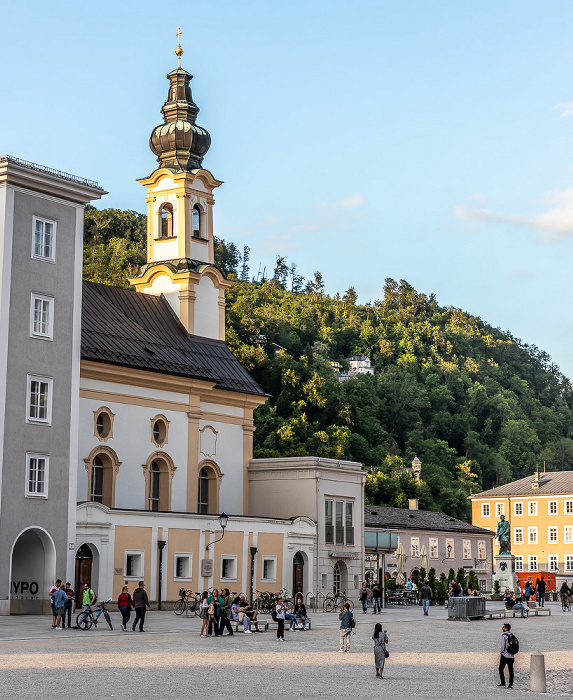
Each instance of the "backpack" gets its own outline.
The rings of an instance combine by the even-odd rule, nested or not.
[[[519,641],[513,633],[509,633],[507,636],[507,643],[506,648],[508,653],[515,655],[519,652]]]
[[[277,614],[276,607],[274,607],[271,614],[272,620],[276,623],[278,619]]]
[[[97,602],[98,598],[96,593],[91,588],[90,590],[93,595],[93,602],[90,604],[95,605]]]

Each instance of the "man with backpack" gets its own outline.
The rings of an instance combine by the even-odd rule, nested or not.
[[[502,628],[502,632],[500,654],[500,662],[498,667],[500,678],[500,683],[498,687],[506,687],[504,671],[506,665],[508,667],[509,679],[508,688],[513,688],[514,676],[513,668],[515,655],[519,650],[519,644],[516,637],[511,632],[511,624],[505,623]]]

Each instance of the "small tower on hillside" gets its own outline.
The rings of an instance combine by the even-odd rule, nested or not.
[[[231,284],[214,265],[214,248],[212,210],[214,205],[213,191],[223,183],[202,167],[202,161],[210,146],[211,140],[209,133],[195,123],[199,109],[193,100],[190,85],[193,76],[181,67],[182,48],[179,41],[177,49],[178,67],[167,75],[170,84],[167,99],[161,110],[164,122],[153,130],[150,139],[150,148],[157,157],[159,166],[149,177],[138,180],[147,190],[147,264],[143,266],[138,277],[129,280],[139,292],[164,295],[190,334],[225,340],[225,291]]]
[[[412,471],[418,480],[420,479],[421,469],[422,464],[418,457],[416,456],[415,456],[413,461],[412,462]]]

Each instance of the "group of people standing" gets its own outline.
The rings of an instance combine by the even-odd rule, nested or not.
[[[368,601],[371,600],[373,605],[373,610],[372,614],[381,613],[383,591],[381,585],[377,581],[373,583],[371,589],[366,581],[362,585],[359,598],[362,605],[363,612],[365,615],[368,611]]]
[[[244,633],[251,633],[250,626],[252,621],[255,627],[255,632],[259,632],[258,613],[247,602],[244,596],[232,596],[228,588],[223,588],[220,593],[218,589],[214,589],[210,595],[207,591],[203,592],[199,605],[202,624],[199,636],[222,636],[226,628],[228,636],[233,636],[232,621],[243,624]]]
[[[52,587],[49,592],[52,613],[53,617],[52,624],[52,628],[60,630],[66,627],[66,615],[68,620],[68,628],[72,628],[71,621],[71,615],[73,610],[74,596],[75,595],[70,582],[66,582],[65,586],[59,578]]]

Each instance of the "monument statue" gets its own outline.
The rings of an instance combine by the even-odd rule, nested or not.
[[[510,549],[510,525],[509,521],[506,521],[504,515],[500,515],[500,520],[497,526],[496,535],[496,539],[498,539],[500,547],[499,553],[500,555],[507,554],[511,554]]]

